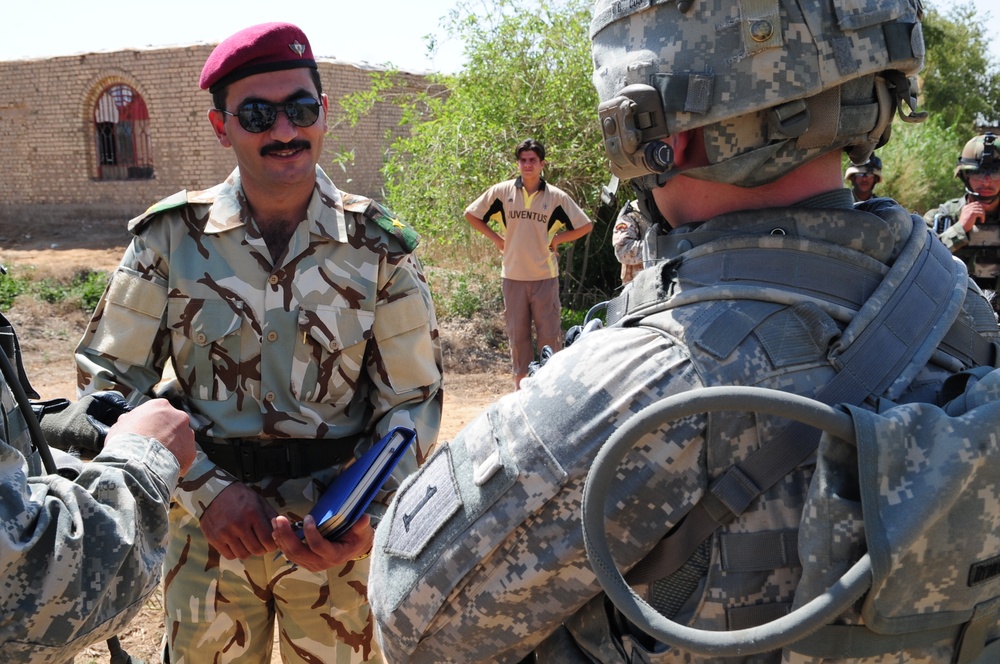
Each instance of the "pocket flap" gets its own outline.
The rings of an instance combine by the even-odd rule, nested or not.
[[[359,309],[325,306],[315,306],[310,308],[300,307],[298,317],[299,329],[330,353],[365,342],[369,338],[375,319],[375,312]]]
[[[378,312],[378,317],[375,321],[374,333],[377,340],[388,339],[422,326],[426,326],[428,322],[427,309],[423,299],[416,289],[407,293],[405,297],[380,306]]]
[[[242,305],[238,302],[232,303],[220,300],[207,300],[195,298],[170,298],[168,306],[168,325],[170,329],[183,335],[196,345],[204,347],[237,331],[242,323]]]
[[[875,25],[893,21],[901,17],[907,9],[900,0],[842,0],[832,4],[841,30],[858,30]]]

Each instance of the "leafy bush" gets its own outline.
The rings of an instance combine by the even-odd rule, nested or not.
[[[605,298],[586,300],[585,290],[611,292],[618,284],[618,266],[609,239],[619,203],[604,211],[600,202],[601,187],[610,178],[601,144],[601,132],[597,117],[598,96],[591,80],[592,66],[588,33],[591,9],[589,0],[499,0],[486,6],[466,0],[461,0],[443,25],[449,37],[463,41],[467,65],[459,74],[433,76],[425,92],[414,95],[394,87],[392,72],[371,75],[371,89],[350,95],[339,103],[350,123],[367,112],[374,100],[386,97],[403,110],[401,124],[409,125],[409,134],[393,141],[383,169],[388,206],[420,232],[425,252],[452,267],[477,269],[497,264],[498,256],[491,243],[477,233],[464,221],[464,208],[491,185],[517,175],[514,148],[523,138],[534,137],[547,147],[545,178],[568,193],[596,224],[591,235],[559,251],[562,299],[580,308]]]
[[[31,278],[30,268],[25,276],[19,275],[16,267],[8,266],[8,273],[0,276],[0,310],[6,310],[13,306],[15,299],[21,295],[28,295],[46,303],[55,304],[66,302],[74,302],[83,312],[90,313],[95,309],[106,287],[110,275],[106,272],[86,270],[79,272],[67,281],[49,278],[37,280]]]
[[[14,276],[9,268],[6,274],[0,273],[0,310],[6,310],[13,306],[15,299],[26,290],[26,282]]]
[[[945,126],[935,117],[919,125],[898,122],[893,126],[892,138],[888,144],[876,152],[883,162],[882,179],[875,189],[876,195],[893,198],[906,208],[921,215],[929,209],[935,207],[948,200],[963,195],[963,183],[954,176],[954,166],[964,144],[973,134],[959,127]],[[843,164],[845,169],[850,165],[845,156]]]
[[[35,297],[50,304],[56,304],[66,300],[69,292],[68,285],[51,279],[45,279],[41,281],[34,282],[30,290]]]
[[[71,292],[80,299],[80,307],[89,312],[95,309],[108,283],[110,276],[109,272],[85,270],[76,275],[70,285]]]
[[[564,307],[561,310],[561,321],[563,331],[569,330],[573,325],[583,325],[587,310],[571,309]]]

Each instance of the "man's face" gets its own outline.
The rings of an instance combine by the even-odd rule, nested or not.
[[[539,159],[538,155],[532,150],[523,150],[518,156],[518,168],[523,180],[535,180],[540,178],[545,161]]]
[[[1000,171],[994,169],[973,171],[967,176],[969,189],[976,193],[977,195],[988,198],[996,196],[1000,191]]]
[[[310,126],[300,127],[293,123],[284,111],[278,111],[274,124],[263,132],[253,133],[243,128],[237,117],[214,110],[210,111],[210,119],[221,144],[234,150],[244,184],[260,187],[272,187],[278,185],[313,184],[315,176],[315,169],[322,152],[323,138],[327,128],[327,96],[320,97],[321,108],[318,120]],[[231,84],[227,92],[226,110],[234,114],[246,102],[264,102],[281,106],[298,98],[319,98],[308,69],[297,68],[288,70],[258,74],[241,79]]]
[[[856,173],[853,177],[854,186],[858,192],[865,194],[872,191],[876,182],[876,176],[872,173]]]

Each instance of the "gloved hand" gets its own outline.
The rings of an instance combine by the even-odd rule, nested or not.
[[[121,393],[114,391],[104,391],[90,394],[61,408],[43,407],[39,418],[42,431],[48,444],[52,447],[68,451],[72,449],[99,452],[103,447],[107,432],[122,414],[132,409]]]

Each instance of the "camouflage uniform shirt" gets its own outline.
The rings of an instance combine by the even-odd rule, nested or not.
[[[705,222],[684,236],[694,247],[681,253],[682,261],[727,251],[726,281],[694,269],[693,279],[671,277],[672,261],[643,271],[631,287],[648,277],[662,280],[664,305],[633,325],[608,327],[589,333],[558,353],[515,393],[502,398],[443,447],[398,491],[376,535],[369,582],[369,599],[387,660],[415,662],[518,662],[551,632],[568,630],[590,658],[574,657],[565,646],[537,660],[668,663],[709,661],[623,631],[610,616],[586,553],[580,518],[582,491],[592,460],[604,442],[636,413],[666,397],[709,385],[753,385],[814,397],[836,374],[827,353],[880,277],[896,257],[915,223],[898,205],[877,215],[851,209],[850,192],[843,190],[807,202],[812,206],[727,214]],[[779,419],[739,411],[666,422],[640,439],[623,459],[605,507],[608,538],[620,570],[628,570],[693,508],[714,479],[781,429]],[[813,469],[808,461],[758,497],[740,517],[717,532],[684,575],[692,582],[662,593],[657,581],[636,591],[658,610],[679,594],[671,614],[683,624],[711,630],[736,629],[784,613],[792,601],[802,571],[795,549],[772,549],[759,538],[794,540]],[[810,255],[836,266],[844,281],[802,270],[792,288],[742,280],[728,270],[740,265],[778,265],[784,251],[791,251],[790,263]],[[995,341],[998,329],[986,302],[974,296],[964,298],[976,331]],[[782,661],[782,652],[724,660],[758,664]],[[932,648],[914,654],[907,662],[948,662]],[[915,382],[938,379],[945,370],[929,363]],[[769,554],[766,564],[748,554],[753,550]]]
[[[950,200],[925,213],[924,219],[928,226],[936,231],[940,239],[951,250],[953,254],[965,263],[972,277],[980,287],[997,290],[1000,283],[1000,211],[996,212],[982,224],[975,226],[972,233],[967,233],[958,221],[962,208],[968,203],[965,197]]]
[[[621,272],[622,285],[632,281],[637,273],[643,269],[643,238],[645,227],[641,213],[638,208],[635,201],[630,201],[620,211],[613,230],[612,240],[615,256],[622,265]]]
[[[105,293],[78,348],[79,385],[83,393],[114,387],[128,394],[151,395],[168,360],[187,402],[208,422],[198,432],[220,438],[357,439],[359,453],[395,425],[416,429],[419,447],[397,466],[396,478],[413,472],[426,449],[435,442],[440,423],[442,358],[433,303],[419,263],[412,251],[417,241],[415,233],[370,199],[341,193],[318,167],[315,188],[304,220],[296,228],[283,255],[274,264],[243,197],[238,168],[223,183],[203,192],[182,192],[153,206],[129,225],[135,235]],[[196,518],[235,479],[200,452],[175,497]]]
[[[28,428],[6,383],[0,378],[0,486],[3,529],[0,538],[0,663],[63,664],[88,645],[114,636],[131,620],[158,585],[167,531],[167,507],[178,478],[179,466],[174,456],[154,440],[135,435],[122,435],[111,439],[75,480],[43,474],[40,456],[32,448]]]

